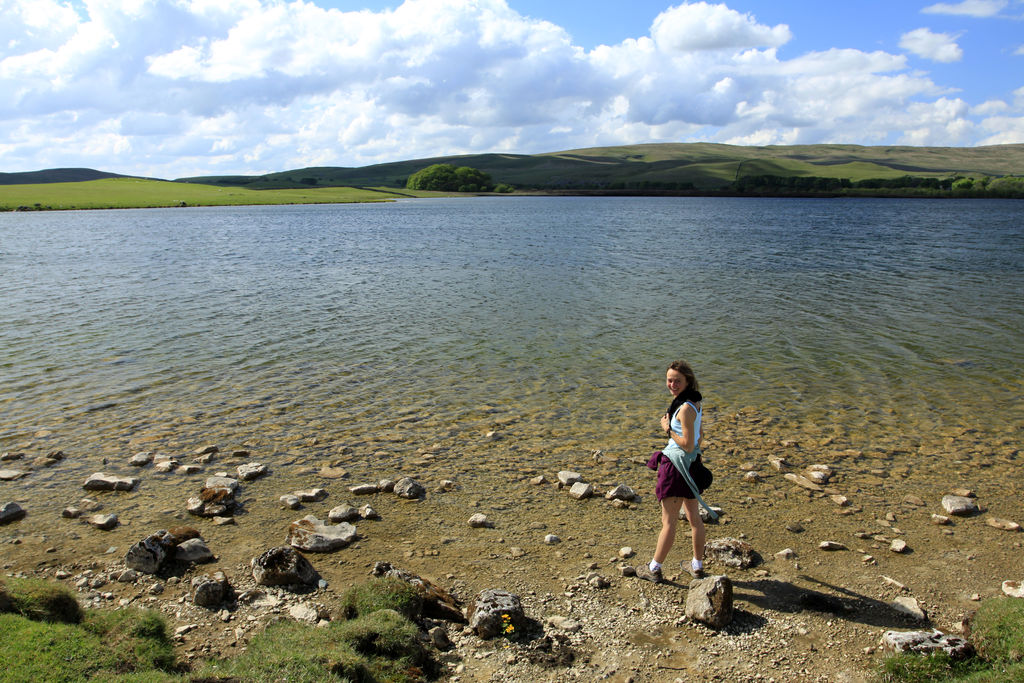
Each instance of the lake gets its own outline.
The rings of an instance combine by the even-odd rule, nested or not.
[[[940,456],[966,434],[977,447],[1014,455],[1023,423],[1024,204],[1017,201],[950,200],[504,197],[404,201],[388,204],[245,207],[0,214],[0,451],[57,448],[84,455],[75,476],[95,467],[98,456],[125,460],[135,449],[182,454],[206,443],[248,449],[268,461],[333,462],[368,472],[380,453],[428,454],[440,444],[461,451],[467,476],[486,476],[489,440],[502,438],[516,455],[501,468],[560,466],[595,448],[625,456],[645,454],[669,397],[662,383],[666,364],[684,358],[696,369],[710,415],[759,414],[771,435],[834,451],[880,448],[886,453]]]

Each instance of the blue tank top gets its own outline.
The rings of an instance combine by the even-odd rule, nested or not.
[[[670,423],[670,427],[673,432],[681,437],[683,434],[683,426],[681,421],[679,415],[685,405],[689,405],[693,407],[696,413],[696,417],[694,423],[694,449],[699,448],[701,429],[702,409],[692,402],[687,400],[676,412],[671,418]],[[671,437],[665,450],[671,449],[682,450]]]

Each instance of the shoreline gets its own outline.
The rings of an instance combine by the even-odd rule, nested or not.
[[[102,574],[121,564],[127,547],[158,529],[181,524],[197,527],[218,561],[182,570],[181,580],[158,596],[148,593],[149,582],[88,584],[78,593],[85,602],[111,608],[129,604],[160,609],[175,627],[197,624],[178,644],[183,657],[236,653],[265,621],[288,612],[286,598],[278,611],[220,613],[182,603],[193,575],[223,570],[233,585],[244,586],[250,558],[284,542],[287,524],[309,513],[322,519],[336,505],[370,503],[382,517],[357,523],[361,540],[333,553],[305,553],[329,586],[302,600],[329,606],[350,584],[366,580],[374,563],[382,560],[435,581],[466,603],[482,590],[497,588],[520,594],[530,619],[568,618],[581,629],[564,633],[578,654],[572,666],[550,669],[531,663],[522,650],[449,630],[459,657],[450,656],[452,681],[590,679],[656,681],[697,674],[706,680],[867,680],[879,656],[878,639],[885,630],[933,626],[952,633],[979,597],[999,595],[1002,580],[1018,579],[1021,535],[988,526],[987,517],[1013,518],[1020,492],[997,463],[1015,467],[1018,453],[1012,445],[980,442],[964,447],[957,460],[933,458],[917,464],[910,453],[849,451],[826,458],[827,447],[785,441],[756,415],[717,416],[705,456],[716,477],[707,500],[725,512],[720,523],[708,525],[708,540],[731,536],[751,543],[764,561],[744,571],[709,562],[709,573],[723,573],[734,581],[737,614],[733,624],[717,631],[686,621],[682,607],[689,577],[679,572],[673,584],[655,585],[621,575],[619,567],[649,560],[659,525],[653,474],[644,467],[646,451],[619,455],[582,451],[562,459],[602,493],[623,482],[640,493],[640,502],[616,509],[600,496],[577,502],[553,484],[531,484],[538,475],[557,482],[552,464],[537,461],[502,434],[465,449],[439,444],[402,455],[380,446],[364,459],[350,455],[315,464],[297,455],[270,463],[270,474],[242,485],[242,508],[232,525],[218,526],[184,512],[185,503],[210,475],[263,459],[259,449],[235,458],[227,444],[212,457],[176,450],[181,464],[199,466],[197,473],[161,473],[120,462],[74,452],[74,444],[46,434],[26,445],[24,458],[1,464],[29,471],[28,477],[0,484],[0,503],[16,499],[29,513],[24,519],[0,527],[5,573],[53,578],[59,571],[72,588],[84,571]],[[932,523],[943,495],[960,485],[975,490],[983,512],[943,527]],[[121,519],[119,527],[105,532],[60,516],[60,509],[90,495]],[[428,488],[424,498],[411,502],[383,493],[362,497],[348,491],[355,484],[409,475]],[[89,494],[71,466],[141,477],[135,491]],[[815,464],[829,464],[834,474],[820,491],[810,491],[785,478]],[[295,511],[283,508],[277,498],[290,490],[323,486],[329,496]],[[888,605],[900,596],[915,598],[928,616],[924,623],[901,615]],[[474,476],[472,453],[487,453],[498,466],[486,476]],[[25,467],[58,444],[67,451],[64,462]],[[666,566],[674,568],[689,552],[683,528]],[[468,517],[485,513],[493,528],[470,528]],[[595,572],[608,580],[608,588],[594,588],[586,578]],[[839,542],[846,550],[820,551],[823,541]],[[907,550],[888,550],[892,539],[906,540]],[[785,547],[795,550],[795,560],[775,558]],[[622,561],[622,547],[632,547],[638,554]],[[780,456],[789,464],[784,472],[771,463]],[[546,534],[561,536],[562,543],[546,545]],[[18,500],[31,490],[38,500]]]

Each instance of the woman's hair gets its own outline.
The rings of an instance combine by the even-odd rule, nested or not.
[[[668,367],[668,369],[674,370],[682,374],[687,381],[688,387],[693,390],[699,390],[698,382],[692,369],[685,361],[678,360],[671,363]]]

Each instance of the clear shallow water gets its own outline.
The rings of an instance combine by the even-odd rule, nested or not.
[[[906,442],[911,450],[969,429],[997,448],[1020,436],[1024,343],[1024,206],[1020,202],[651,198],[496,198],[412,201],[385,205],[261,207],[0,214],[0,450],[14,450],[35,439],[67,450],[126,456],[141,447],[172,450],[209,442],[258,444],[263,455],[293,453],[298,442],[311,448],[298,457],[362,459],[376,447],[406,452],[500,427],[512,431],[516,445],[535,455],[593,448],[627,451],[650,432],[668,397],[661,383],[666,362],[679,356],[693,363],[709,403],[716,410],[754,409],[772,418],[777,436],[808,434],[854,448]]]

